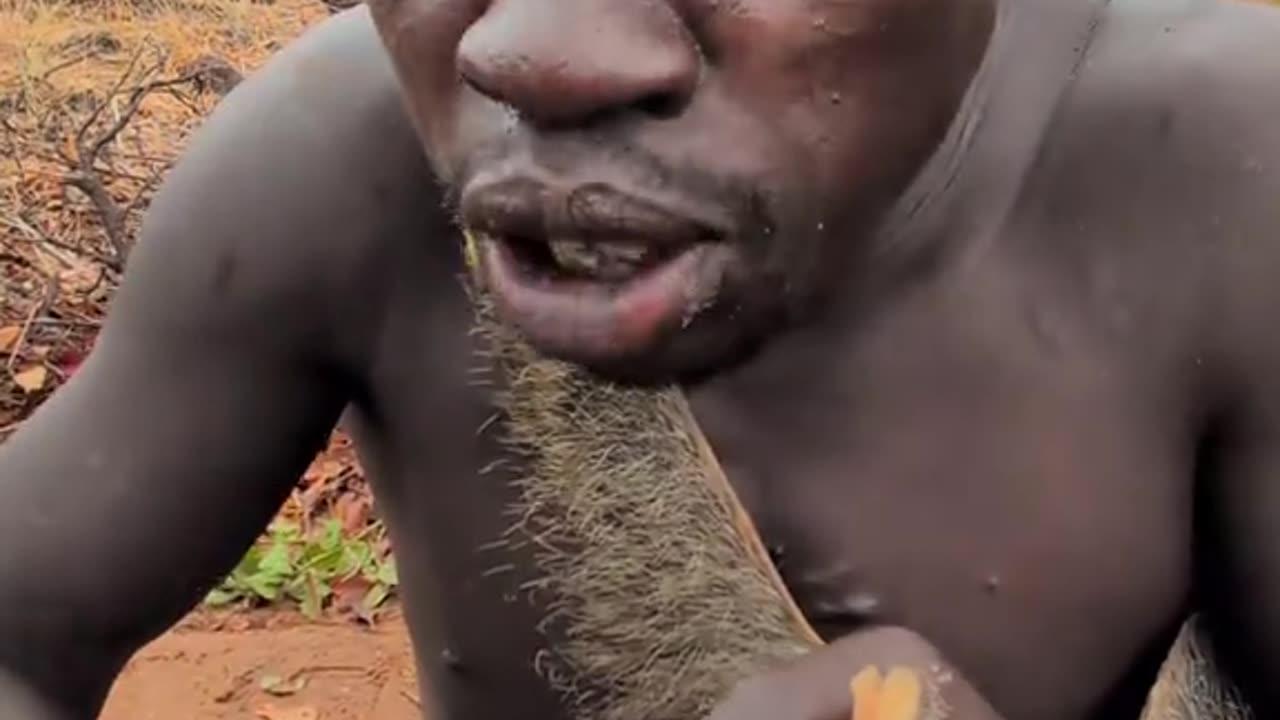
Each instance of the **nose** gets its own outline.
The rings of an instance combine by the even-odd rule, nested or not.
[[[496,0],[464,34],[457,50],[457,67],[464,80],[479,92],[511,106],[532,123],[548,125],[583,125],[618,112],[637,111],[658,116],[677,114],[689,100],[698,82],[702,61],[696,42],[677,13],[663,0]]]

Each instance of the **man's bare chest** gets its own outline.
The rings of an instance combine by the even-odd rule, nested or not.
[[[694,395],[694,409],[732,483],[757,525],[789,589],[815,629],[830,639],[872,624],[902,625],[922,633],[1011,717],[1074,719],[1100,716],[1133,717],[1187,605],[1191,578],[1191,500],[1187,457],[1158,434],[1146,435],[1114,408],[1075,423],[1070,403],[1056,413],[1027,411],[1038,403],[1027,397],[1011,405],[992,399],[917,406],[911,394],[868,395],[860,407],[834,393],[823,402],[766,402],[767,414],[752,404]],[[502,545],[513,524],[503,470],[478,455],[456,465],[440,452],[430,464],[451,471],[423,491],[400,489],[397,538],[410,620],[418,626],[420,659],[436,693],[463,718],[494,698],[473,688],[477,677],[490,678],[505,691],[554,702],[533,661],[557,640],[538,627],[549,614],[538,589],[541,579],[524,551]],[[431,476],[424,457],[418,475]]]
[[[1179,433],[1134,391],[1098,375],[1093,382],[1072,381],[1071,389],[1056,386],[1052,374],[1036,380],[1025,368],[981,369],[958,373],[936,356],[940,364],[906,357],[889,367],[860,366],[864,380],[831,381],[820,394],[777,389],[762,396],[694,396],[698,416],[735,488],[753,516],[795,600],[820,632],[830,639],[872,624],[904,625],[924,634],[992,693],[992,699],[1036,717],[1085,717],[1093,705],[1110,705],[1127,673],[1142,673],[1152,644],[1162,643],[1186,606],[1191,580],[1192,456]]]
[[[697,419],[780,567],[783,578],[816,629],[830,638],[870,624],[904,624],[927,637],[1014,717],[1083,718],[1116,704],[1116,694],[1148,681],[1186,606],[1190,581],[1193,440],[1159,373],[1140,373],[1051,326],[1031,343],[971,307],[964,321],[904,323],[847,357],[819,347],[812,358],[786,356],[791,371],[748,373],[689,393]],[[547,688],[529,663],[552,639],[538,629],[547,612],[537,591],[540,578],[525,554],[502,546],[517,519],[511,512],[513,467],[500,442],[490,385],[471,382],[478,359],[463,349],[442,358],[438,340],[424,336],[420,349],[397,358],[386,373],[401,380],[381,391],[378,414],[385,432],[369,432],[371,468],[394,527],[409,617],[417,629],[419,659],[448,706],[464,717],[497,697],[468,690],[479,676],[544,697]]]

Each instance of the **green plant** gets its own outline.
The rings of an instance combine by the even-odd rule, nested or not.
[[[338,519],[330,519],[306,535],[296,523],[280,520],[273,523],[266,534],[252,547],[220,585],[206,595],[205,605],[216,608],[234,606],[249,607],[292,602],[309,618],[318,618],[327,607],[339,606],[369,620],[394,592],[398,582],[394,557],[380,549],[385,546],[385,529],[376,522],[355,536],[346,535]]]

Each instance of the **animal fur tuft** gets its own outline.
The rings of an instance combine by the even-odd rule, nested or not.
[[[1152,689],[1140,720],[1252,720],[1255,716],[1238,689],[1225,674],[1215,659],[1211,640],[1201,620],[1193,616],[1183,625]]]
[[[538,660],[542,670],[570,697],[580,717],[595,720],[688,720],[704,717],[738,680],[815,649],[820,644],[787,594],[699,432],[679,390],[646,390],[607,383],[574,366],[540,357],[512,331],[495,320],[488,300],[477,296],[478,330],[494,369],[498,370],[496,401],[505,421],[507,445],[519,456],[524,474],[518,482],[519,497],[508,545],[531,547],[541,577],[536,586],[549,611],[543,628],[557,640]]]

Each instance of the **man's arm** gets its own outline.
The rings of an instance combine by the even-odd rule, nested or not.
[[[85,365],[0,450],[0,717],[57,719],[95,717],[112,679],[129,655],[191,608],[234,564],[275,512],[348,403],[360,372],[362,333],[376,332],[377,279],[367,278],[369,233],[386,232],[377,220],[380,203],[397,194],[394,177],[373,176],[423,164],[395,140],[409,135],[367,19],[357,12],[313,33],[227,97],[170,175],[154,203],[99,342]],[[360,147],[370,142],[406,158],[396,163]]]

